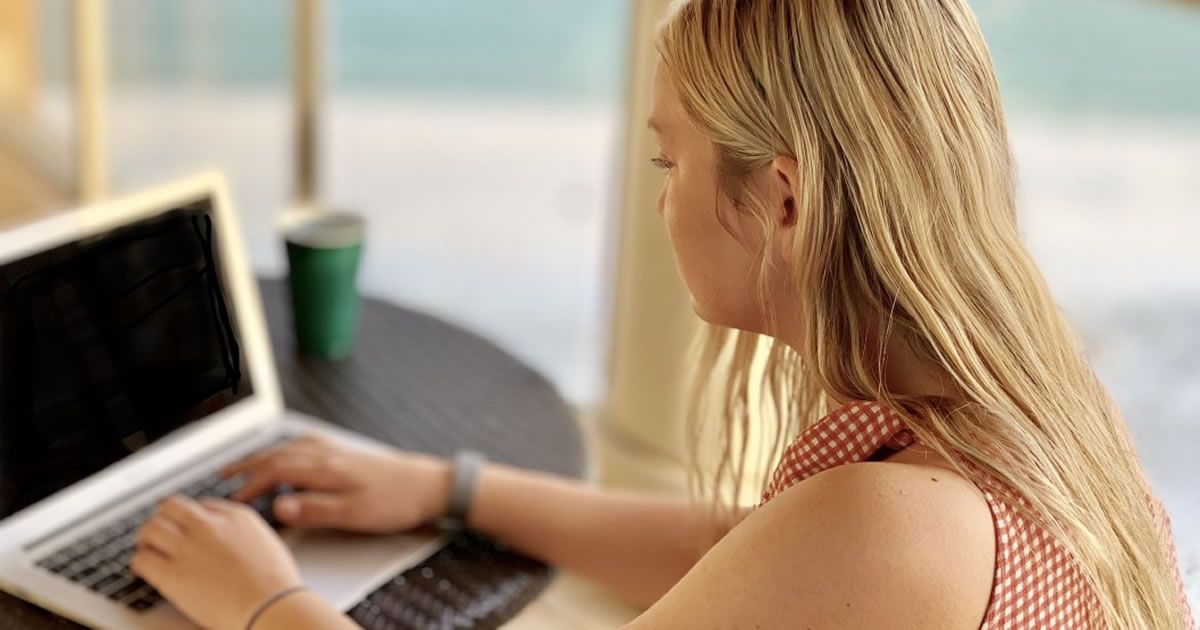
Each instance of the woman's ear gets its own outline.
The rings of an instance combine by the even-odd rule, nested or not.
[[[773,219],[775,223],[776,246],[785,261],[790,262],[792,258],[795,239],[795,229],[798,222],[799,174],[798,162],[793,158],[785,156],[778,156],[772,162],[772,193]]]

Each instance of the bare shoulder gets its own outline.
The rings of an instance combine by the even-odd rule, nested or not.
[[[978,629],[989,598],[994,568],[994,533],[988,504],[969,481],[941,467],[888,462],[851,464],[828,470],[790,488],[750,515],[713,548],[673,589],[629,627],[812,628]]]

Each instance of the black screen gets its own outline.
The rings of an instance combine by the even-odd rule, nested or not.
[[[220,270],[211,205],[205,200],[96,236],[64,245],[0,266],[0,519],[115,463],[178,428],[251,395],[251,386],[238,340],[236,322]]]

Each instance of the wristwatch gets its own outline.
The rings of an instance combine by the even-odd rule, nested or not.
[[[453,477],[447,513],[441,520],[441,526],[448,529],[462,530],[467,528],[467,519],[474,496],[480,472],[486,459],[482,454],[471,450],[459,450],[454,457]]]

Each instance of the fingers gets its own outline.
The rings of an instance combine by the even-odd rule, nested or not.
[[[311,452],[320,446],[326,445],[331,443],[328,438],[314,434],[306,434],[279,446],[256,453],[223,468],[221,472],[225,477],[230,477],[256,467],[270,459],[286,453]]]
[[[146,521],[137,534],[137,547],[148,547],[168,557],[173,556],[182,543],[184,535],[179,525],[170,518],[164,518],[159,515],[155,515]]]
[[[229,500],[217,497],[205,497],[198,500],[201,506],[215,513],[227,516],[233,515],[239,513],[248,509],[246,505]]]
[[[231,498],[236,501],[248,501],[281,484],[320,490],[334,490],[344,485],[344,480],[338,476],[336,458],[324,455],[304,454],[282,454],[264,461],[255,467],[246,471],[247,481]]]
[[[323,445],[332,444],[333,440],[329,436],[316,433],[307,433],[296,437],[293,441],[293,443],[310,445]]]
[[[306,443],[300,439],[295,439],[278,446],[257,452],[224,467],[221,471],[222,475],[229,477],[240,473],[259,465],[263,462],[281,454],[295,452],[300,447]]]
[[[183,534],[197,528],[207,522],[204,508],[195,501],[183,495],[173,495],[163,500],[151,518],[156,519],[163,517],[172,521]]]
[[[130,561],[130,569],[133,573],[152,585],[161,590],[163,581],[170,576],[169,561],[163,554],[151,548],[140,547],[135,552]]]
[[[337,495],[315,492],[305,492],[282,496],[276,499],[273,508],[276,517],[284,524],[302,527],[332,527],[347,526],[349,518],[354,515],[348,513],[352,510],[344,498]]]

